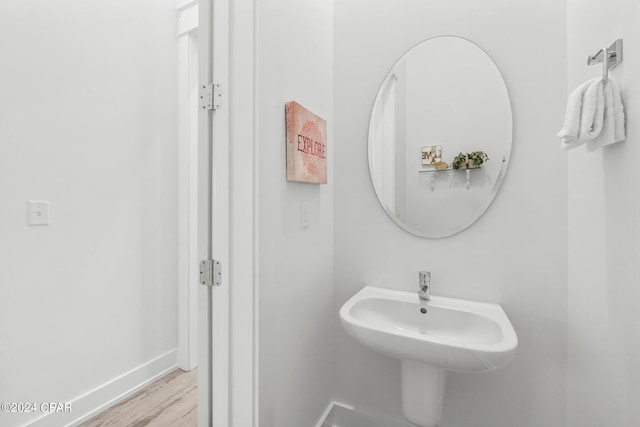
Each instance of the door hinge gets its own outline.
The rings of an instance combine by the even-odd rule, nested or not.
[[[200,92],[199,96],[200,100],[200,108],[207,111],[220,109],[222,105],[222,98],[221,83],[208,83],[200,86]]]
[[[200,263],[200,284],[206,286],[221,286],[222,282],[221,266],[221,262],[217,260],[211,259],[206,260],[202,260]]]

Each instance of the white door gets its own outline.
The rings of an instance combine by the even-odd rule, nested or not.
[[[200,259],[214,259],[221,262],[222,285],[210,287],[198,286],[198,342],[199,427],[257,427],[257,355],[255,351],[258,338],[255,246],[257,237],[254,216],[256,189],[254,185],[254,155],[256,147],[254,116],[254,0],[199,0],[198,46],[200,87],[212,83],[221,85],[221,107],[214,110],[200,108],[198,119],[198,183],[200,187],[198,209],[198,254]],[[234,7],[231,21],[230,5]]]
[[[214,259],[220,262],[222,283],[218,286],[199,286],[198,301],[199,368],[198,373],[198,413],[199,427],[229,427],[229,282],[228,278],[229,254],[229,184],[228,107],[223,106],[213,110],[201,104],[198,120],[198,163],[199,187],[198,228],[199,232],[198,245],[199,258],[203,260]],[[199,80],[201,89],[214,82],[222,88],[227,87],[228,77],[228,0],[199,0],[199,27],[198,32],[199,54]]]

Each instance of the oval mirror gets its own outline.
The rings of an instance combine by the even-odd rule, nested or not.
[[[413,47],[398,60],[384,79],[374,104],[369,129],[369,167],[376,194],[387,213],[399,226],[416,235],[431,238],[450,236],[470,226],[487,210],[499,189],[507,167],[512,144],[512,113],[506,85],[496,65],[488,55],[475,44],[463,38],[452,36],[442,36],[429,39]]]

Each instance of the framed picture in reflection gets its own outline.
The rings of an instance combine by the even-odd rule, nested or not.
[[[442,161],[442,145],[435,145],[431,146],[422,146],[422,165],[434,165],[437,163]]]

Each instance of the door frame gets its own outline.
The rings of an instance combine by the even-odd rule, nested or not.
[[[205,189],[199,202],[199,256],[203,259],[214,258],[222,263],[222,285],[213,287],[199,286],[199,427],[258,427],[257,280],[257,193],[255,152],[256,146],[255,98],[254,87],[255,77],[254,0],[199,0],[199,80],[201,85],[211,82],[220,83],[222,90],[222,107],[212,112],[200,110],[198,129],[199,182]]]
[[[177,5],[178,19],[178,191],[178,357],[178,367],[187,372],[197,367],[198,351],[198,269],[198,144],[198,42],[197,38],[198,20],[198,0],[180,0]]]
[[[230,162],[231,220],[230,227],[232,238],[230,273],[231,277],[231,303],[230,308],[231,332],[230,357],[232,362],[230,367],[231,383],[230,392],[230,427],[258,427],[259,422],[258,391],[258,321],[259,317],[258,292],[258,244],[259,238],[257,181],[259,164],[257,156],[258,144],[256,77],[258,70],[255,12],[259,5],[257,0],[216,0],[230,3],[229,38],[229,80],[230,132],[231,157]]]

